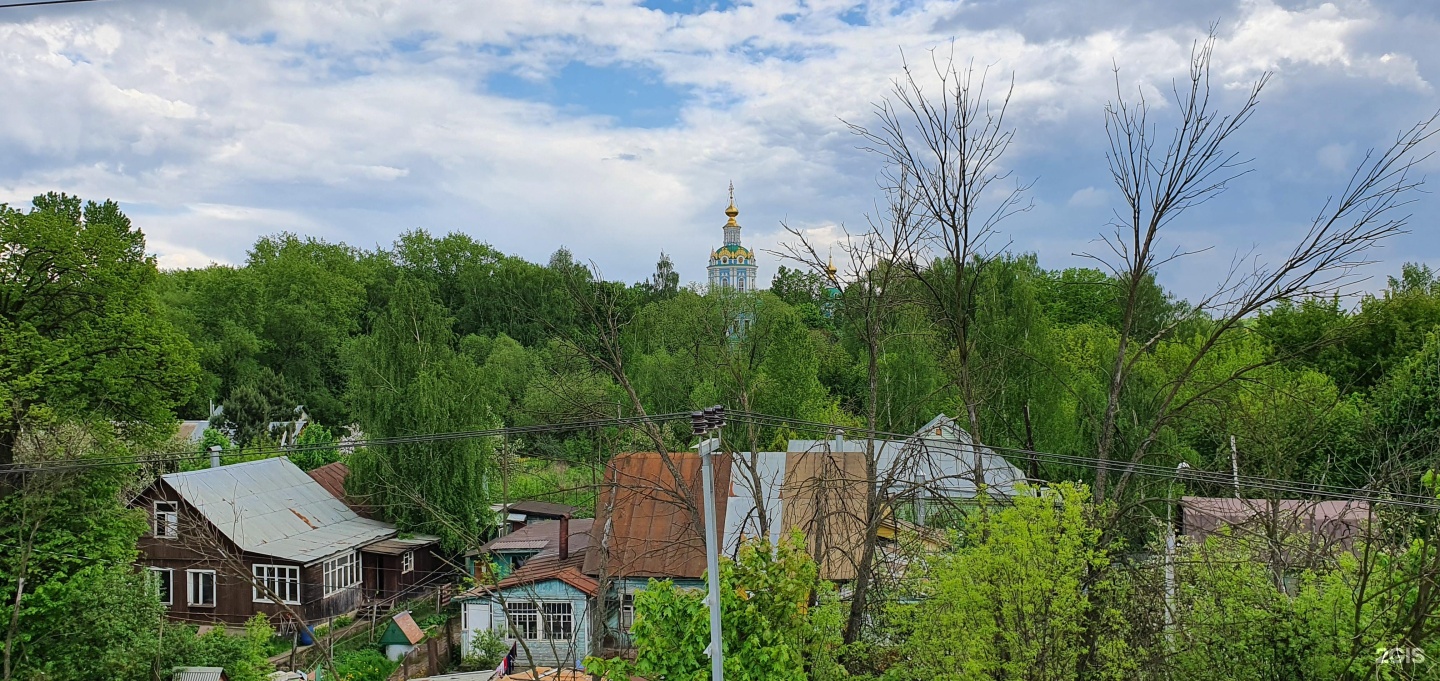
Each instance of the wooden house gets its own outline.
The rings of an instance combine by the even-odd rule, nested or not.
[[[574,667],[589,654],[592,606],[599,593],[599,581],[581,572],[590,550],[590,520],[571,522],[568,518],[529,525],[521,531],[526,532],[525,545],[540,547],[511,573],[493,584],[483,584],[457,597],[462,609],[462,649],[468,654],[476,636],[486,631],[497,631],[520,642],[516,663],[527,667],[541,665]],[[548,538],[538,534],[541,528],[550,531]]]
[[[445,574],[433,552],[439,539],[434,537],[399,538],[394,525],[360,516],[293,463],[282,457],[164,475],[135,499],[133,505],[148,511],[151,531],[140,540],[141,563],[153,572],[170,617],[184,621],[209,621],[238,624],[261,612],[282,623],[294,614],[311,624],[352,612],[362,605]]]

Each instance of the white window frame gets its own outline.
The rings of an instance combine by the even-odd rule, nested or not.
[[[521,639],[532,641],[542,640],[544,635],[542,618],[539,603],[531,601],[509,601],[504,604],[504,610],[507,626],[513,635]],[[523,627],[517,625],[518,618],[523,618],[527,624]],[[533,630],[534,635],[526,635]],[[520,612],[516,612],[517,609],[524,609]]]
[[[567,601],[549,601],[540,603],[540,608],[543,630],[542,635],[548,640],[569,641],[574,640],[576,627],[574,603]],[[555,629],[567,629],[564,636],[557,636]],[[561,626],[561,621],[567,624]]]
[[[401,559],[401,572],[402,574],[414,572],[414,550],[410,550],[403,553]]]
[[[333,557],[324,561],[322,571],[325,597],[329,597],[359,585],[361,581],[361,553],[357,550]]]
[[[174,576],[174,572],[173,568],[152,567],[147,568],[157,575],[156,579],[161,579],[167,588],[160,592],[161,604],[168,606],[173,605]],[[164,572],[164,577],[158,576]]]
[[[188,569],[187,574],[187,606],[211,608],[216,607],[218,599],[218,584],[215,570],[206,570]],[[210,602],[206,603],[196,599],[196,585],[201,584],[203,593],[203,581],[208,578],[210,589]]]
[[[633,594],[622,594],[619,615],[619,628],[624,632],[628,633],[632,631],[634,623],[634,618],[635,610]]]
[[[157,500],[153,505],[152,531],[155,538],[172,539],[178,537],[178,503],[173,501]]]
[[[300,605],[300,566],[271,564],[253,564],[252,573],[256,580],[266,585],[281,598],[284,604]],[[253,602],[262,603],[269,603],[273,602],[256,585],[252,585],[252,596]],[[290,592],[293,585],[293,601],[286,597],[292,595]]]

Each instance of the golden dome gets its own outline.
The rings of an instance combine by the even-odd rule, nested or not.
[[[727,208],[724,212],[728,216],[728,220],[726,226],[737,226],[736,218],[739,212],[734,203],[734,191],[733,182],[731,182],[729,186],[729,196],[730,200]]]

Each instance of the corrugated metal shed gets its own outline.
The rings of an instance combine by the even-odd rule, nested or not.
[[[866,491],[865,456],[866,440],[793,440],[789,441],[788,452],[735,453],[735,481],[726,519],[724,542],[726,552],[733,554],[742,538],[760,534],[756,493],[763,499],[772,543],[798,528],[806,537],[812,555],[821,556],[821,573],[827,579],[846,580],[853,578],[853,562],[863,544]],[[975,446],[968,433],[943,413],[905,440],[876,440],[879,482],[894,491],[907,490],[924,497],[974,498],[977,470],[984,480],[991,495],[1010,496],[1024,479],[1022,471],[988,448]],[[938,544],[938,539],[926,537],[922,528],[890,518],[882,522],[881,533],[897,536],[902,532],[924,538],[928,544]],[[749,471],[752,456],[755,472]]]
[[[286,458],[280,457],[162,476],[162,480],[243,551],[307,564],[315,562],[340,552],[393,536],[397,532],[392,525],[361,517]]]
[[[221,667],[184,667],[175,669],[171,679],[174,681],[224,681],[228,678]]]
[[[669,454],[680,475],[678,481],[657,453],[626,453],[615,456],[607,467],[592,531],[591,543],[595,550],[588,551],[584,574],[598,574],[603,562],[608,575],[617,577],[700,578],[705,569],[702,493],[701,458],[696,452]],[[729,457],[717,456],[714,461],[717,517],[722,523],[727,513],[732,467]],[[692,514],[683,501],[686,497],[697,513]]]
[[[1014,496],[1016,486],[1024,482],[1024,473],[988,447],[976,446],[972,437],[950,417],[940,414],[908,440],[878,440],[877,467],[881,477],[894,479],[892,489],[913,488],[922,484],[932,495],[958,499],[974,498],[976,494],[975,479],[982,477],[990,494],[1005,497]],[[822,440],[790,440],[788,452],[835,451],[834,441]],[[865,453],[866,441],[857,439],[842,441],[843,451],[849,454]]]

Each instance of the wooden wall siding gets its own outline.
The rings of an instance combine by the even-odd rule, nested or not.
[[[558,580],[547,580],[539,583],[504,590],[502,594],[506,602],[519,601],[544,602],[567,602],[572,604],[573,638],[569,640],[526,640],[534,666],[572,667],[589,655],[590,625],[589,597],[582,592]],[[474,635],[488,629],[499,629],[509,632],[509,625],[499,598],[492,597],[468,602],[461,606],[467,608],[466,629],[461,632],[462,640],[467,648]],[[517,650],[516,665],[524,667],[531,666],[531,660],[526,658],[524,646]],[[488,624],[482,620],[487,610],[489,615]],[[482,603],[489,604],[487,609]]]
[[[215,622],[242,624],[258,612],[279,620],[285,611],[279,604],[254,602],[253,586],[248,577],[236,574],[233,560],[226,560],[199,550],[217,541],[231,556],[239,556],[248,575],[256,564],[297,565],[292,562],[243,553],[213,526],[200,520],[198,514],[163,481],[139,496],[131,505],[144,510],[152,532],[154,502],[158,500],[179,502],[180,522],[175,539],[153,537],[149,531],[137,542],[142,566],[173,569],[172,602],[166,613],[171,619],[196,624]],[[312,625],[352,612],[365,600],[364,588],[355,587],[324,598],[323,561],[307,568],[301,567],[301,605],[293,607]],[[217,572],[215,607],[188,606],[186,569],[208,569]],[[202,539],[196,537],[196,532],[207,532],[211,537]]]

